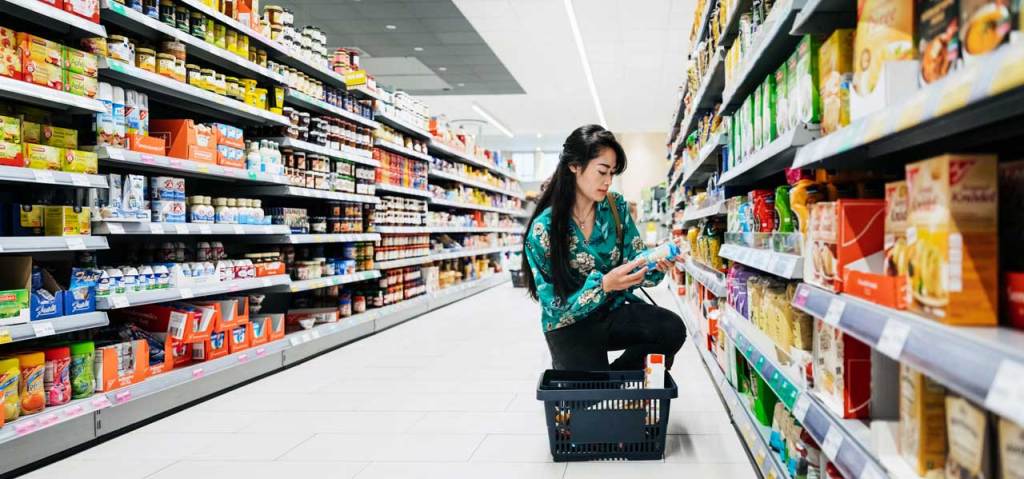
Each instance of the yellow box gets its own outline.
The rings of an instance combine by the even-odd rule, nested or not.
[[[947,478],[983,479],[992,477],[992,432],[987,412],[964,398],[950,394],[945,400],[948,453],[945,469]]]
[[[81,207],[65,206],[46,206],[45,211],[45,226],[44,230],[46,236],[72,236],[81,234],[80,216],[83,210]]]
[[[23,146],[19,143],[13,143],[0,141],[0,165],[8,166],[23,167],[25,166],[23,151]]]
[[[83,151],[72,149],[65,149],[62,157],[61,170],[68,172],[96,174],[98,170],[98,158],[96,152],[87,151]]]
[[[42,144],[43,140],[42,125],[38,123],[29,121],[21,121],[21,143],[27,143]]]
[[[29,60],[35,62],[53,65],[59,68],[64,68],[64,63],[63,46],[59,43],[22,32],[17,34],[20,51],[23,63],[28,63]]]
[[[75,207],[77,213],[78,229],[80,235],[91,235],[91,210],[87,207]]]
[[[898,444],[900,453],[915,472],[923,477],[929,474],[941,474],[945,463],[947,442],[946,435],[945,391],[944,387],[903,363],[900,369],[899,437]]]
[[[70,72],[81,74],[94,78],[98,75],[98,60],[95,54],[64,46],[63,48],[64,56],[64,68]]]
[[[91,98],[95,98],[98,93],[99,83],[97,78],[86,75],[65,70],[64,90],[75,95]]]
[[[44,145],[25,143],[23,149],[25,160],[29,168],[48,170],[60,170],[62,158],[63,149]]]
[[[46,125],[42,125],[41,130],[41,144],[48,146],[63,148],[71,148],[73,149],[78,147],[78,134],[77,130]]]
[[[1004,479],[1024,479],[1024,429],[1012,421],[1000,417],[998,425],[999,462],[1001,470],[1000,478]]]
[[[913,0],[858,0],[858,15],[854,46],[854,55],[858,60],[854,65],[854,89],[860,96],[866,96],[875,90],[883,65],[890,61],[915,59],[916,53],[916,46],[914,42],[914,24],[915,20]]]
[[[853,77],[853,29],[838,29],[819,47],[819,87],[822,111],[821,126],[822,134],[826,135],[839,129],[849,124],[850,116],[849,90]]]
[[[992,155],[945,155],[906,165],[906,174],[909,196],[909,215],[907,237],[909,252],[908,270],[912,296],[910,307],[944,323],[955,325],[995,326],[998,321],[998,219],[997,158]]]
[[[37,205],[23,204],[19,209],[19,213],[18,222],[15,226],[16,234],[33,234],[37,235],[42,233],[44,222],[44,215],[45,205]]]
[[[0,141],[15,143],[21,143],[21,122],[19,118],[14,117],[0,116]]]

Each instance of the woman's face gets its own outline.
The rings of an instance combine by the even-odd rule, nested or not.
[[[598,202],[604,200],[611,185],[616,164],[617,158],[614,150],[610,148],[603,148],[595,158],[588,162],[585,168],[578,166],[570,166],[576,177],[576,184],[577,192],[592,201]]]

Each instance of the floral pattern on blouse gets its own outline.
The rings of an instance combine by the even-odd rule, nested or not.
[[[549,208],[540,213],[531,225],[524,249],[533,274],[542,311],[541,319],[543,331],[548,331],[571,325],[585,318],[607,302],[612,310],[627,301],[636,302],[641,301],[629,291],[605,293],[602,287],[603,275],[620,264],[633,260],[644,251],[645,246],[631,217],[625,200],[619,195],[614,195],[615,203],[623,229],[623,242],[621,252],[616,243],[616,230],[609,199],[597,205],[594,228],[589,239],[584,237],[580,228],[570,219],[572,235],[569,241],[571,268],[581,286],[566,298],[558,298],[551,282],[550,229],[551,213]],[[665,275],[657,270],[651,270],[639,287],[649,287],[657,285]]]

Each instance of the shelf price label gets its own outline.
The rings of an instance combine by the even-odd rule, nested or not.
[[[65,239],[68,250],[85,250],[86,246],[83,237],[66,237]]]
[[[13,340],[12,336],[9,329],[0,329],[0,344],[4,344],[12,342]]]
[[[90,187],[91,183],[89,177],[81,174],[70,174],[72,185],[79,187]]]
[[[187,234],[189,233],[189,229],[187,225],[185,224],[177,223],[173,225],[177,234]]]
[[[163,225],[159,223],[152,223],[148,226],[150,227],[150,231],[152,234],[156,234],[161,235],[165,233],[164,230]]]
[[[126,391],[121,391],[115,394],[115,401],[117,404],[121,404],[131,400],[132,393],[131,390],[124,390]]]
[[[843,436],[837,427],[830,427],[828,432],[822,445],[822,450],[829,459],[833,461],[837,458],[838,452],[842,445],[844,438]]]
[[[810,400],[809,396],[805,393],[800,395],[797,399],[793,407],[792,412],[794,416],[799,422],[803,423],[805,419],[810,406]]]
[[[830,302],[829,306],[823,319],[826,323],[834,327],[838,327],[840,321],[846,306],[845,301],[834,297]]]
[[[910,332],[910,326],[902,321],[889,318],[886,322],[876,346],[877,350],[895,360],[899,360],[901,354]]]
[[[986,407],[1019,423],[1024,422],[1024,381],[1019,380],[1024,376],[1024,365],[1012,360],[1004,359],[1000,364],[986,396],[985,403]]]
[[[235,225],[234,224],[233,229],[234,234],[238,235],[242,235],[246,233],[245,232],[244,228],[240,225]]]
[[[197,368],[192,371],[192,377],[193,379],[197,379],[203,377],[204,373],[204,372],[203,368]]]
[[[36,182],[41,183],[53,184],[57,182],[56,181],[53,172],[48,170],[33,170],[34,178]]]
[[[874,467],[870,464],[865,464],[865,465],[858,477],[858,479],[884,479],[884,476]]]
[[[204,235],[208,235],[212,234],[212,231],[209,225],[201,224],[199,227],[199,232]]]
[[[116,309],[128,307],[130,303],[127,297],[122,294],[117,295],[112,295],[109,300],[112,307]]]
[[[123,225],[116,223],[110,222],[112,223],[107,223],[107,228],[110,234],[124,234],[125,231]]]
[[[179,291],[180,297],[184,299],[189,299],[194,297],[194,293],[191,288],[181,288]]]
[[[56,334],[54,326],[52,321],[40,321],[38,322],[32,322],[32,328],[34,332],[36,338],[50,336]]]

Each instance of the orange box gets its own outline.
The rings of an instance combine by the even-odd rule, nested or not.
[[[277,340],[283,338],[285,335],[285,314],[264,314],[252,317],[252,322],[265,322],[265,326],[263,328],[268,336],[268,342]]]
[[[165,359],[163,363],[157,364],[151,364],[149,375],[150,377],[167,372],[192,362],[192,351],[193,345],[190,343],[181,343],[174,340],[168,336],[165,339]]]
[[[147,305],[132,309],[124,314],[148,331],[163,333],[167,333],[169,338],[185,343],[193,343],[208,339],[220,313],[219,308],[208,305],[195,305],[180,303],[176,303],[169,305]]]
[[[224,166],[238,168],[245,168],[246,155],[245,151],[221,145],[217,145],[217,164]]]
[[[286,273],[286,268],[283,262],[278,261],[276,262],[261,263],[256,265],[256,273],[257,277],[281,275]]]
[[[808,236],[808,246],[805,250],[805,281],[836,292],[844,291],[847,269],[882,272],[882,261],[884,257],[884,226],[885,200],[853,199],[841,199],[835,202],[820,202],[812,206]],[[873,267],[869,264],[873,261],[878,265]]]
[[[248,297],[236,297],[219,300],[208,301],[196,303],[199,306],[204,306],[216,309],[217,311],[212,329],[216,331],[226,331],[238,325],[249,321],[249,316]]]
[[[246,323],[235,326],[229,333],[229,352],[233,354],[234,353],[248,349],[252,346],[250,337],[251,335],[251,323],[246,322]]]
[[[210,336],[210,338],[203,341],[194,343],[192,349],[192,361],[207,361],[219,358],[229,354],[229,348],[228,339],[229,333],[224,331],[214,331]]]
[[[98,392],[106,392],[138,383],[146,379],[150,375],[149,358],[149,347],[145,340],[130,341],[130,349],[127,353],[133,355],[134,370],[119,370],[120,365],[126,364],[121,356],[122,351],[117,347],[98,347],[95,353],[96,361],[94,365],[94,371]]]
[[[910,307],[946,324],[961,326],[995,326],[998,322],[998,189],[997,158],[992,155],[945,155],[905,165],[909,196],[909,227],[907,231],[910,281],[912,297]]]
[[[216,163],[217,158],[215,133],[213,128],[205,125],[197,124],[192,119],[174,119],[168,120],[150,119],[150,134],[155,137],[163,138],[168,147],[165,155],[199,162]]]
[[[162,156],[166,156],[166,144],[164,139],[162,138],[136,134],[128,134],[127,139],[128,147],[133,151],[154,155]]]
[[[28,63],[39,64],[48,64],[56,67],[61,70],[64,66],[63,59],[63,47],[60,43],[52,41],[20,31],[17,35],[18,46],[23,66],[23,70],[27,70]]]
[[[271,321],[269,316],[261,316],[259,317],[254,317],[250,323],[249,331],[250,333],[250,342],[253,347],[267,343],[270,338]]]

